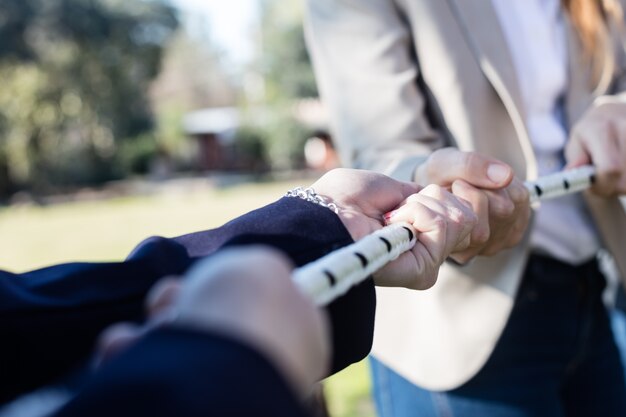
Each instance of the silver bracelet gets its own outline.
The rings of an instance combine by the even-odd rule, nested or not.
[[[339,214],[339,208],[333,201],[327,202],[325,198],[317,194],[313,188],[309,187],[305,189],[301,187],[297,187],[285,193],[285,197],[297,197],[316,204],[329,209],[335,213],[335,214]]]

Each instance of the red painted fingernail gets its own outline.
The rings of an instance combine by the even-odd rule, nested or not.
[[[385,221],[385,223],[389,223],[391,218],[396,214],[397,210],[394,210],[384,214],[383,217]]]

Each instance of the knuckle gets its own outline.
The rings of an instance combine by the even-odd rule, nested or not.
[[[449,220],[453,223],[457,224],[461,224],[465,222],[467,217],[463,210],[459,208],[455,207],[452,207],[448,208],[448,214]]]
[[[436,228],[445,231],[447,228],[448,223],[447,219],[443,216],[439,214],[435,214],[432,221]]]
[[[515,206],[511,200],[502,198],[498,198],[491,201],[490,209],[492,215],[500,219],[504,219],[508,218],[514,214],[515,210]]]
[[[490,232],[488,228],[489,227],[483,227],[479,226],[475,228],[472,235],[472,239],[471,239],[474,245],[475,244],[482,245],[488,242],[490,237]]]
[[[529,199],[530,194],[528,189],[522,184],[517,184],[509,190],[509,196],[512,202],[517,206],[526,203]]]
[[[465,215],[463,220],[466,225],[472,228],[476,226],[477,225],[479,220],[477,215],[473,212],[472,211],[468,211]]]

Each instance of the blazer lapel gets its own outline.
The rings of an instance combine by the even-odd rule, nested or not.
[[[476,58],[483,72],[501,99],[514,123],[520,142],[526,164],[526,179],[534,179],[537,174],[536,161],[533,150],[526,128],[526,119],[525,110],[515,68],[504,33],[495,10],[490,0],[447,0],[451,9],[467,39],[468,45]]]
[[[591,70],[584,57],[582,47],[572,23],[568,16],[564,16],[565,25],[567,33],[568,51],[568,66],[569,84],[567,94],[565,98],[565,108],[567,116],[567,123],[570,128],[583,114],[589,107],[594,97],[594,93],[589,83]]]
[[[490,0],[448,0],[455,15],[465,33],[471,48],[486,76],[500,95],[510,96],[518,112],[523,115],[524,108],[515,68],[504,33],[495,10]]]

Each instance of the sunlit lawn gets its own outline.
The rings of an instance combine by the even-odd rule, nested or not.
[[[307,182],[299,181],[284,181],[265,184],[249,184],[218,190],[205,186],[166,187],[163,192],[151,196],[118,198],[100,201],[66,203],[47,207],[24,206],[0,209],[0,269],[23,271],[61,262],[85,260],[96,261],[120,260],[141,240],[151,235],[174,236],[193,231],[216,227],[239,215],[277,199],[288,189]],[[332,415],[336,417],[356,416],[361,417],[374,416],[373,408],[369,396],[369,378],[366,363],[359,363],[326,381],[326,391]]]

